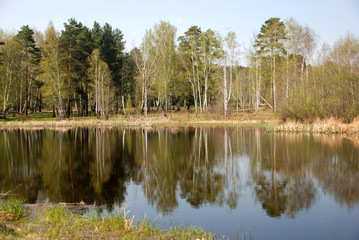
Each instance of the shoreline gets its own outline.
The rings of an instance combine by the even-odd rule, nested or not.
[[[183,115],[168,116],[166,117],[159,115],[144,117],[142,116],[114,117],[107,120],[103,119],[89,118],[76,118],[60,120],[58,119],[48,119],[46,120],[30,119],[22,121],[14,120],[0,121],[0,130],[11,129],[58,129],[84,127],[96,128],[98,127],[102,128],[125,127],[243,127],[247,126],[260,127],[272,127],[278,124],[278,119],[260,119],[246,118],[230,117],[226,118],[213,115],[202,115],[198,117],[188,116]]]
[[[261,127],[265,128],[267,132],[290,133],[334,134],[339,135],[343,134],[348,135],[359,135],[359,119],[355,119],[352,123],[344,123],[341,121],[333,118],[320,120],[320,119],[308,122],[299,122],[291,121],[283,122],[272,113],[264,112],[262,113],[251,113],[238,116],[225,117],[215,114],[202,114],[196,117],[194,114],[185,113],[169,114],[166,116],[158,113],[152,114],[146,117],[130,115],[128,116],[114,116],[107,120],[103,119],[98,119],[94,117],[76,117],[69,119],[43,118],[36,118],[5,120],[0,121],[0,130],[15,130],[19,129],[30,130],[40,130],[44,129],[53,130],[63,130],[80,127],[97,128],[114,128],[119,127],[138,128],[171,127]]]
[[[341,121],[331,118],[330,119],[316,120],[311,123],[300,123],[292,121],[289,121],[273,127],[272,132],[291,133],[305,133],[318,134],[351,135],[355,136],[359,134],[359,120],[355,119],[352,123],[342,123]]]
[[[19,200],[9,200],[0,206],[0,238],[3,239],[71,239],[134,239],[217,239],[216,234],[195,226],[188,227],[184,226],[173,226],[169,229],[161,229],[154,225],[153,221],[147,218],[139,219],[130,214],[130,210],[126,209],[126,206],[121,206],[116,213],[105,216],[100,213],[96,207],[79,203],[75,204],[67,203],[25,204]]]

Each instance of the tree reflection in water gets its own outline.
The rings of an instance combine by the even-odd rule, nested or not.
[[[184,199],[195,209],[206,205],[227,206],[232,209],[237,209],[242,189],[250,187],[266,214],[272,217],[280,217],[285,215],[293,219],[302,209],[309,209],[316,200],[319,187],[324,192],[332,195],[338,203],[350,209],[359,203],[359,153],[357,142],[338,136],[332,136],[296,134],[269,134],[258,128],[198,128],[139,128],[135,129],[123,128],[114,129],[94,128],[77,128],[63,131],[57,130],[0,130],[0,191],[5,192],[20,186],[17,193],[31,203],[47,201],[54,202],[74,202],[83,201],[100,205],[106,204],[110,209],[116,203],[125,202],[129,184],[135,184],[140,186],[148,203],[154,206],[162,213],[170,213],[179,206],[179,198]]]

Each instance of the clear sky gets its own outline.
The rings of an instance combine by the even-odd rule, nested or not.
[[[219,0],[215,1],[209,0],[129,0],[125,1],[121,0],[116,1],[104,0],[99,1],[89,0],[63,0],[59,1],[47,0],[0,0],[0,29],[17,32],[23,24],[44,31],[51,19],[57,30],[63,30],[63,24],[70,18],[74,18],[90,28],[95,20],[102,25],[107,22],[114,28],[118,28],[123,32],[127,50],[139,45],[146,29],[150,29],[161,20],[168,21],[177,27],[177,36],[181,35],[191,26],[196,25],[205,30],[209,28],[219,32],[223,35],[230,31],[235,31],[242,46],[248,46],[254,33],[258,33],[260,28],[264,21],[271,17],[279,17],[284,20],[289,17],[293,17],[301,24],[307,24],[315,31],[318,37],[318,46],[322,42],[333,43],[349,31],[359,37],[359,0],[261,0]]]

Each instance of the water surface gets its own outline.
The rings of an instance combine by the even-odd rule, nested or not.
[[[250,229],[255,239],[359,239],[359,146],[358,141],[338,136],[294,134],[270,134],[259,128],[172,128],[138,129],[121,128],[115,129],[78,128],[64,131],[46,130],[0,130],[0,193],[15,189],[15,193],[29,203],[58,202],[83,202],[103,206],[108,212],[125,202],[132,213],[139,219],[145,215],[163,227],[168,227],[174,224],[195,225],[235,239],[237,234]]]

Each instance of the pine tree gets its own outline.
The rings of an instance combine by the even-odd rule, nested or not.
[[[255,46],[260,48],[258,50],[264,54],[270,53],[271,71],[271,96],[273,111],[275,111],[276,107],[276,58],[277,54],[284,52],[284,41],[286,37],[285,26],[283,22],[278,18],[269,18],[262,26],[255,42]]]
[[[199,108],[202,113],[202,100],[201,95],[202,83],[201,78],[202,80],[201,72],[202,74],[201,68],[202,64],[201,51],[201,39],[202,33],[201,29],[197,26],[193,26],[188,29],[189,30],[183,34],[185,35],[178,38],[179,42],[179,49],[183,65],[186,70],[187,74],[187,78],[190,83],[192,89],[192,93],[194,101],[196,116],[198,113],[198,103],[200,104]]]
[[[20,108],[19,112],[21,116],[24,111],[26,116],[27,116],[30,103],[31,91],[34,85],[36,77],[39,73],[39,63],[41,58],[41,54],[40,50],[36,45],[33,36],[34,33],[32,29],[30,29],[28,25],[24,25],[18,33],[16,37],[22,47],[23,77],[21,81],[20,104]],[[24,104],[22,107],[22,92],[25,92],[25,97]]]
[[[67,70],[67,100],[66,117],[70,117],[72,110],[72,106],[74,99],[76,102],[76,94],[81,97],[79,103],[81,112],[83,112],[85,104],[83,104],[86,93],[84,90],[83,82],[87,82],[86,75],[88,64],[87,59],[91,51],[90,37],[91,39],[90,31],[80,23],[79,23],[74,19],[70,19],[68,24],[64,23],[65,30],[63,30],[60,39],[60,51],[62,55],[63,62],[66,66]]]
[[[100,53],[102,58],[107,64],[111,72],[112,86],[114,90],[112,98],[114,102],[114,111],[117,112],[119,99],[118,98],[119,95],[123,96],[123,91],[124,87],[122,81],[122,77],[121,73],[123,58],[124,45],[122,32],[118,29],[112,30],[112,27],[107,23],[103,26],[102,34],[103,32],[102,39],[100,49]]]

